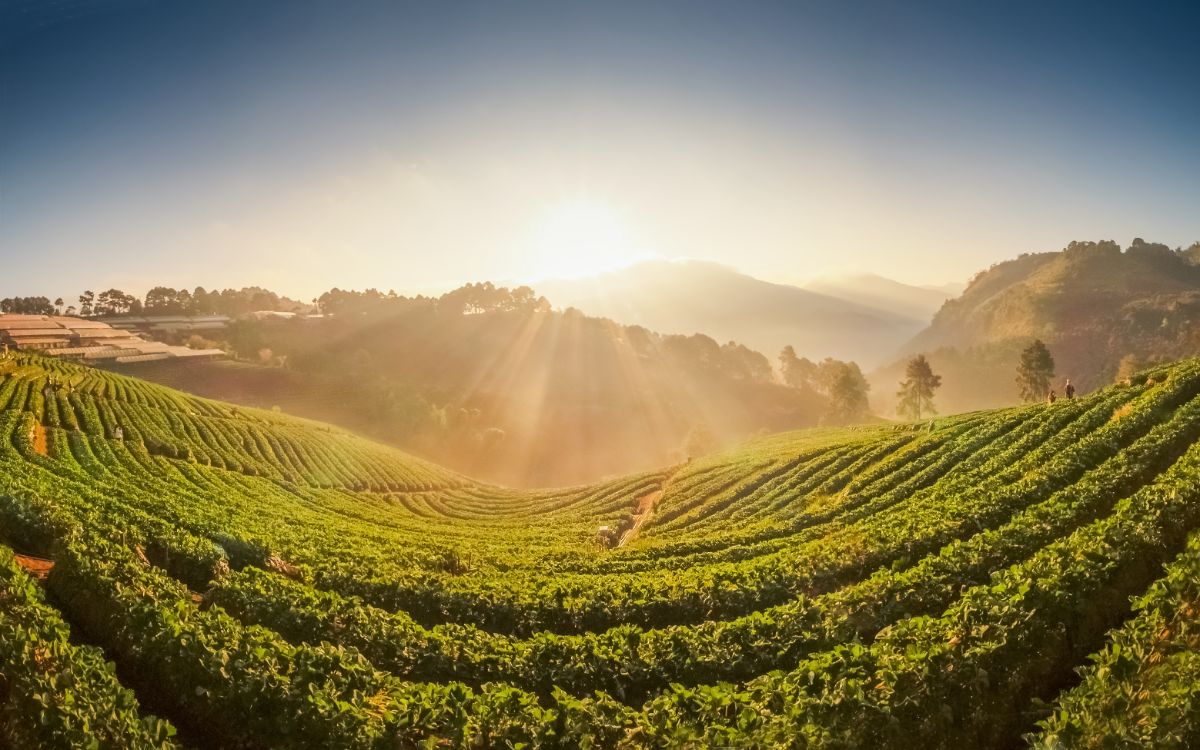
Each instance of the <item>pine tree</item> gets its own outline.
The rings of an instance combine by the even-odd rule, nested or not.
[[[1017,370],[1016,380],[1022,400],[1026,402],[1037,402],[1045,398],[1055,373],[1055,364],[1051,353],[1041,340],[1036,340],[1022,351]]]
[[[909,360],[906,367],[906,380],[900,384],[900,389],[897,394],[899,399],[898,412],[903,416],[908,416],[920,421],[923,413],[937,414],[933,404],[933,393],[941,384],[941,376],[934,374],[930,365],[923,353]]]

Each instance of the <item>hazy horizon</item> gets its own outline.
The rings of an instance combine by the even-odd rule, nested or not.
[[[868,272],[918,286],[960,282],[991,264],[1023,253],[1061,249],[1070,240],[1143,237],[1177,246],[1200,239],[1200,144],[1190,127],[1200,112],[1191,30],[1176,14],[1062,4],[964,8],[950,4],[840,6],[836,4],[479,4],[168,3],[151,0],[45,4],[19,0],[0,6],[0,87],[8,115],[0,124],[0,242],[5,262],[0,294],[76,294],[83,288],[141,290],[157,284],[217,287],[260,285],[305,299],[334,286],[428,293],[487,278],[501,283],[589,275],[651,258],[716,261],[763,280],[785,283],[832,273]]]
[[[370,288],[409,297],[423,296],[437,297],[471,283],[491,283],[500,287],[529,286],[542,295],[541,286],[554,286],[563,282],[599,280],[609,276],[623,274],[651,264],[695,264],[715,266],[735,274],[745,276],[776,285],[805,289],[812,285],[829,282],[853,282],[873,278],[917,289],[943,293],[952,297],[966,287],[969,278],[951,282],[926,284],[905,282],[868,271],[853,269],[834,269],[809,276],[778,279],[764,279],[745,272],[731,264],[697,258],[679,257],[642,259],[584,276],[564,276],[536,278],[468,278],[414,288],[395,288],[382,284],[355,288],[360,291]],[[251,280],[244,283],[209,285],[193,283],[186,280],[175,280],[174,288],[190,291],[198,286],[213,291],[228,288],[260,287],[306,304],[320,294],[333,289],[333,285],[315,290],[315,294],[299,294],[287,288],[275,288],[269,284]],[[64,301],[64,307],[77,304],[76,296],[86,290],[45,290],[29,288],[19,280],[0,279],[0,297],[44,296],[52,300],[60,296]],[[96,294],[108,288],[117,288],[141,300],[151,288],[161,285],[172,286],[172,280],[144,283],[140,286],[121,284],[87,287]],[[556,308],[567,307],[550,297],[549,302]]]

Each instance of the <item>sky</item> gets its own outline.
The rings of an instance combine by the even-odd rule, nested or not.
[[[1200,239],[1200,56],[1196,55],[1197,3],[939,2],[405,2],[277,0],[0,0],[0,295],[75,296],[81,289],[262,285],[305,300],[333,286],[432,294],[471,281],[512,282],[591,274],[651,257],[713,260],[775,282],[857,270],[926,285],[953,282],[1019,253],[1059,249],[1075,239],[1145,239],[1183,247]]]

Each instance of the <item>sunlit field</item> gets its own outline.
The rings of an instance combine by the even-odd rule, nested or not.
[[[606,0],[602,2],[353,0],[0,0],[0,750],[1200,750],[1200,56],[1200,6],[1171,0],[1143,4]]]
[[[655,472],[565,490],[520,492],[485,485],[321,425],[208,401],[118,376],[34,357],[7,360],[0,389],[4,430],[2,526],[5,556],[5,674],[11,690],[6,735],[27,744],[85,735],[121,746],[381,746],[436,744],[648,747],[684,743],[771,745],[805,739],[818,744],[905,747],[915,738],[937,746],[1007,747],[1023,736],[1052,748],[1064,737],[1176,737],[1194,729],[1189,693],[1153,687],[1194,684],[1191,529],[1199,523],[1196,438],[1200,433],[1200,369],[1194,361],[1161,368],[1082,400],[958,416],[937,423],[791,433]],[[75,685],[70,706],[29,703],[65,679]],[[37,649],[13,648],[32,626],[46,643]],[[1149,690],[1134,707],[1122,696]],[[1145,592],[1132,614],[1125,598]]]

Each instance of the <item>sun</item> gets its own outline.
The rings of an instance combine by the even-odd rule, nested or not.
[[[621,215],[606,203],[588,199],[573,199],[547,206],[538,219],[533,230],[533,254],[536,265],[536,275],[542,278],[577,278],[597,275],[647,258],[650,254],[641,248]]]

